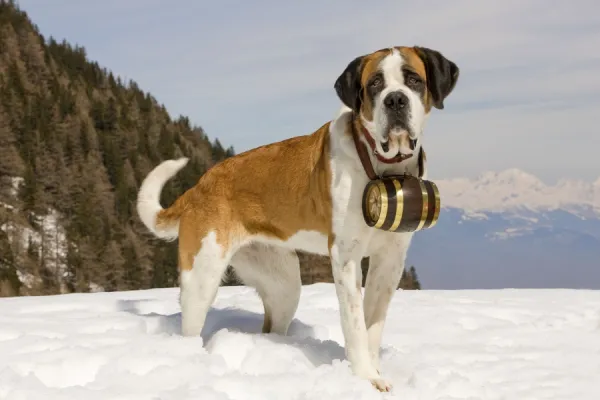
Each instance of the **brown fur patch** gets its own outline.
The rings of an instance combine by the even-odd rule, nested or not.
[[[424,82],[427,82],[427,76],[424,62],[422,60],[417,53],[413,47],[396,47],[403,57],[406,64],[422,78]],[[425,89],[423,97],[423,103],[425,106],[425,110],[427,113],[430,111],[433,104],[429,91]]]
[[[329,129],[329,121],[312,134],[293,138],[259,147],[227,159],[216,165],[204,174],[195,186],[182,195],[172,206],[160,213],[157,224],[170,225],[173,220],[179,219],[179,261],[181,270],[192,270],[194,258],[201,248],[201,242],[211,231],[216,233],[216,240],[226,251],[234,241],[240,241],[252,235],[259,235],[286,240],[301,230],[316,231],[328,236],[332,234],[332,213]]]
[[[364,57],[362,61],[361,85],[362,89],[366,87],[370,79],[378,70],[381,62],[386,55],[390,54],[391,50],[389,49],[381,49]],[[364,89],[361,94],[362,98],[362,104],[361,111],[364,117],[368,120],[373,120],[373,105],[371,100]]]

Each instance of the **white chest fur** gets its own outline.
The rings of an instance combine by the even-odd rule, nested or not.
[[[375,254],[401,257],[406,251],[410,243],[413,233],[401,233],[382,231],[368,226],[365,222],[362,213],[362,198],[365,187],[369,180],[357,155],[353,140],[345,131],[351,114],[349,109],[343,109],[339,116],[332,122],[330,130],[331,140],[331,159],[332,181],[331,188],[333,213],[333,231],[340,242],[355,242],[356,246],[362,247],[363,257]],[[376,172],[387,175],[407,173],[418,174],[418,161],[416,156],[399,164],[382,164],[372,159]]]

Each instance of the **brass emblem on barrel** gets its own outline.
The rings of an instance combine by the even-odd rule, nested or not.
[[[410,175],[397,175],[384,177],[370,181],[366,186],[363,193],[362,207],[364,219],[369,226],[392,232],[413,232],[433,227],[437,222],[440,210],[440,195],[437,187],[433,182]]]

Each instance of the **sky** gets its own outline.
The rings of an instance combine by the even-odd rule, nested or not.
[[[424,146],[427,150],[430,178],[476,177],[484,172],[520,168],[551,184],[562,178],[592,181],[600,177],[600,142],[597,125],[600,106],[600,2],[594,0],[551,2],[543,0],[504,0],[500,2],[440,1],[413,2],[393,0],[372,2],[348,0],[311,1],[243,0],[179,0],[175,2],[157,0],[18,0],[22,9],[27,12],[44,36],[84,46],[90,58],[127,80],[132,79],[164,105],[172,116],[185,115],[209,135],[240,152],[266,143],[311,133],[336,115],[341,105],[332,86],[352,58],[387,46],[418,45],[438,50],[461,68],[458,85],[445,102],[445,110],[434,109],[425,130]]]

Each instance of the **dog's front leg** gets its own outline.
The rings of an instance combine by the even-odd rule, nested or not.
[[[382,334],[386,317],[390,302],[399,284],[404,268],[404,264],[405,252],[402,252],[398,257],[388,255],[374,255],[370,257],[370,263],[365,286],[364,307],[366,326],[367,330],[370,356],[375,368],[380,372],[379,356]]]
[[[339,302],[341,323],[345,341],[345,351],[353,372],[357,376],[370,380],[373,385],[381,391],[388,391],[392,388],[389,383],[383,380],[373,364],[369,353],[368,338],[363,311],[361,291],[361,276],[360,261],[362,257],[363,250],[358,241],[354,240],[349,243],[335,239],[330,247],[330,254],[337,297]]]

